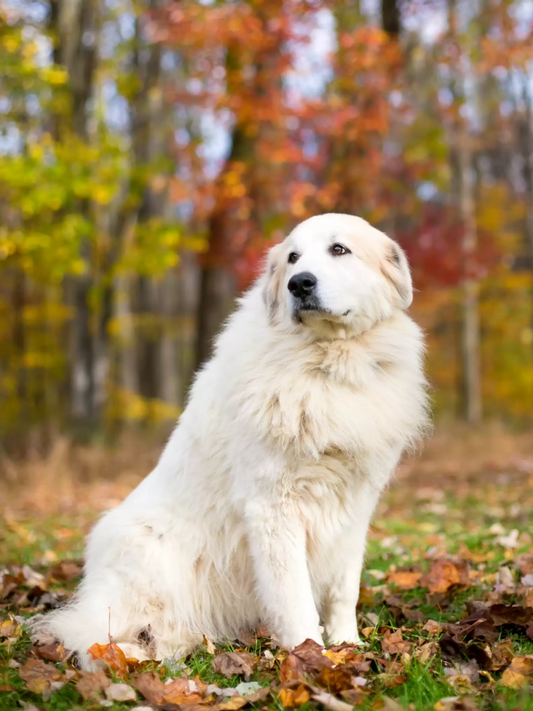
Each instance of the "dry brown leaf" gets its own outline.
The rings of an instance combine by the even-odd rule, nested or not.
[[[434,561],[431,566],[429,573],[421,578],[420,584],[427,587],[431,593],[446,593],[453,585],[463,585],[467,586],[469,583],[469,566],[468,562],[462,559],[446,559],[442,558]]]
[[[403,638],[401,629],[392,632],[389,628],[381,641],[381,645],[384,653],[397,654],[409,653],[412,647],[412,643],[404,640]]]
[[[323,656],[331,660],[334,665],[340,665],[345,663],[348,658],[352,658],[354,655],[359,653],[359,648],[352,646],[341,646],[328,649],[322,652],[322,656]]]
[[[180,677],[172,680],[170,683],[164,684],[164,691],[162,701],[164,703],[175,704],[177,705],[191,703],[197,703],[201,702],[203,698],[203,694],[196,691],[191,691],[191,686],[188,678]],[[197,685],[195,689],[199,689]]]
[[[76,689],[81,695],[85,701],[91,701],[98,702],[103,691],[112,683],[103,670],[97,670],[96,672],[84,671],[79,671],[80,678],[76,685]]]
[[[441,625],[440,623],[430,619],[428,619],[422,628],[422,630],[428,632],[429,635],[434,636],[440,633],[441,629]]]
[[[491,671],[497,671],[508,666],[512,661],[514,656],[513,651],[513,641],[509,639],[495,644],[490,648],[492,665],[491,666]]]
[[[284,708],[297,708],[310,700],[310,695],[309,691],[305,685],[301,684],[296,688],[281,688],[279,695],[279,700]]]
[[[52,688],[52,683],[60,681],[64,678],[62,674],[54,665],[45,663],[41,660],[35,659],[29,659],[24,665],[20,667],[19,672],[21,678],[25,681],[27,689],[39,695],[48,691]]]
[[[280,668],[280,680],[282,684],[300,679],[306,670],[304,662],[295,655],[290,653],[282,662]]]
[[[422,574],[421,572],[413,571],[406,571],[398,570],[389,574],[387,578],[387,583],[396,585],[396,586],[404,590],[411,590],[418,587]]]
[[[117,644],[110,642],[109,644],[103,645],[95,643],[88,650],[89,654],[93,657],[94,660],[100,660],[106,663],[109,667],[118,677],[123,678],[127,677],[128,668],[127,661],[124,653]]]
[[[0,638],[17,638],[21,636],[22,632],[21,626],[16,621],[12,619],[8,619],[0,623]]]
[[[212,667],[215,672],[223,675],[227,678],[237,675],[243,675],[245,681],[249,681],[254,668],[254,657],[248,653],[225,652],[216,656],[212,662]]]
[[[432,641],[425,644],[418,648],[415,652],[415,658],[423,664],[427,664],[434,656],[438,655],[440,648],[437,642]]]
[[[280,681],[283,683],[300,679],[304,673],[317,672],[327,667],[332,668],[335,664],[320,645],[311,639],[307,639],[306,641],[294,649],[289,654],[282,662],[280,670]]]
[[[217,704],[216,707],[218,711],[236,711],[246,706],[249,702],[247,699],[241,696],[233,696],[228,700]]]
[[[315,682],[329,691],[336,694],[349,689],[353,687],[352,676],[348,670],[339,667],[333,668],[326,667],[315,677]]]
[[[149,703],[157,705],[161,702],[165,693],[165,687],[158,674],[154,671],[150,671],[136,676],[132,683],[135,688],[140,692]]]
[[[51,644],[39,646],[33,649],[34,652],[39,658],[56,663],[65,661],[67,657],[67,653],[66,653],[63,645],[56,642]]]
[[[533,655],[526,655],[514,657],[509,668],[504,671],[500,682],[505,686],[516,689],[524,687],[531,682],[531,677],[533,674]]]
[[[382,696],[381,698],[375,700],[372,705],[372,708],[381,711],[403,711],[403,708],[396,700],[386,696]]]
[[[62,561],[49,570],[49,575],[57,580],[64,581],[71,581],[81,576],[82,572],[82,566],[72,561]]]
[[[461,697],[457,696],[455,697],[450,697],[444,698],[437,702],[434,707],[435,711],[480,711],[472,698],[467,696]]]

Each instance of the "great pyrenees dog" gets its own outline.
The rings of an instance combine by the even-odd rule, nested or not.
[[[117,508],[105,514],[88,538],[84,578],[71,603],[45,618],[44,624],[68,649],[76,651],[84,669],[93,667],[87,649],[94,643],[108,644],[110,635],[129,657],[162,659],[186,654],[206,638],[222,642],[265,622],[280,644],[290,649],[309,638],[319,643],[359,643],[356,612],[367,531],[373,511],[404,450],[414,444],[426,428],[428,417],[422,331],[405,313],[413,298],[409,265],[399,245],[359,217],[327,213],[304,221],[281,243],[270,250],[263,274],[244,296],[217,341],[213,358],[198,373],[186,408],[155,469]]]

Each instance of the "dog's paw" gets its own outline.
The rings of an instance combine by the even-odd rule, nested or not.
[[[325,647],[324,640],[320,629],[315,630],[311,630],[306,633],[305,632],[294,634],[295,633],[279,635],[278,640],[281,646],[287,649],[294,649],[303,643],[308,639],[310,639],[318,644],[322,647]]]
[[[329,629],[326,628],[326,638],[329,645],[338,645],[345,644],[362,647],[366,646],[366,642],[362,641],[360,638],[356,627],[351,626],[349,627],[341,627]]]

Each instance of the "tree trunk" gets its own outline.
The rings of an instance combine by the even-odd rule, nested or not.
[[[474,424],[480,423],[482,416],[480,334],[479,305],[479,286],[476,274],[477,233],[475,184],[471,135],[468,119],[458,115],[455,124],[451,141],[455,151],[459,188],[459,210],[463,231],[463,236],[461,245],[463,277],[461,288],[462,319],[461,334],[462,372],[464,416],[467,422]],[[466,92],[466,74],[464,56],[458,60],[452,82],[451,90],[455,101],[463,100]],[[456,0],[449,0],[448,13],[449,35],[452,41],[458,43],[458,21]]]
[[[526,73],[523,77],[522,94],[524,105],[524,116],[519,125],[519,133],[520,131],[519,144],[520,151],[523,158],[523,175],[525,186],[525,205],[526,209],[525,224],[525,232],[526,252],[529,258],[529,267],[532,279],[531,286],[531,325],[533,329],[533,131],[532,127],[533,115],[533,100],[529,77]]]
[[[69,116],[55,116],[54,121],[54,131],[58,140],[67,133],[73,133],[83,139],[87,138],[87,103],[93,94],[98,48],[98,32],[100,17],[100,0],[52,0],[50,8],[50,27],[55,38],[54,62],[65,66],[69,75],[68,89],[71,95],[72,111]],[[73,314],[69,336],[70,390],[71,412],[76,424],[84,430],[94,428],[97,409],[101,400],[101,383],[107,369],[106,359],[107,345],[100,328],[94,329],[89,297],[92,286],[92,278],[89,270],[85,275],[78,277],[68,277],[65,287],[67,301],[73,310]],[[89,266],[91,261],[90,245],[86,242],[81,255]],[[89,209],[88,201],[80,205],[80,212],[87,214]]]
[[[461,195],[460,204],[463,227],[463,235],[462,252],[464,260],[463,265],[465,275],[462,286],[463,321],[462,326],[462,345],[465,417],[468,423],[475,424],[480,423],[482,416],[480,338],[479,303],[479,284],[474,273],[477,244],[477,233],[475,209],[475,187],[471,152],[468,145],[468,137],[463,134],[463,140],[459,145],[459,159],[461,179]]]
[[[381,9],[382,29],[388,34],[393,37],[399,37],[401,30],[401,15],[399,3],[399,0],[381,0]]]

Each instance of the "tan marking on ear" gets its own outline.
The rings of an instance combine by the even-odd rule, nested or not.
[[[277,245],[270,250],[268,257],[266,273],[266,283],[263,296],[268,311],[269,317],[272,321],[276,316],[280,307],[281,296],[280,292],[283,280],[284,270],[280,262],[280,258],[282,251],[282,245]]]
[[[399,297],[399,306],[404,309],[411,304],[413,295],[411,277],[408,263],[402,249],[396,243],[391,241],[387,248],[385,257],[380,264],[380,269],[385,278],[390,282],[397,292]]]

